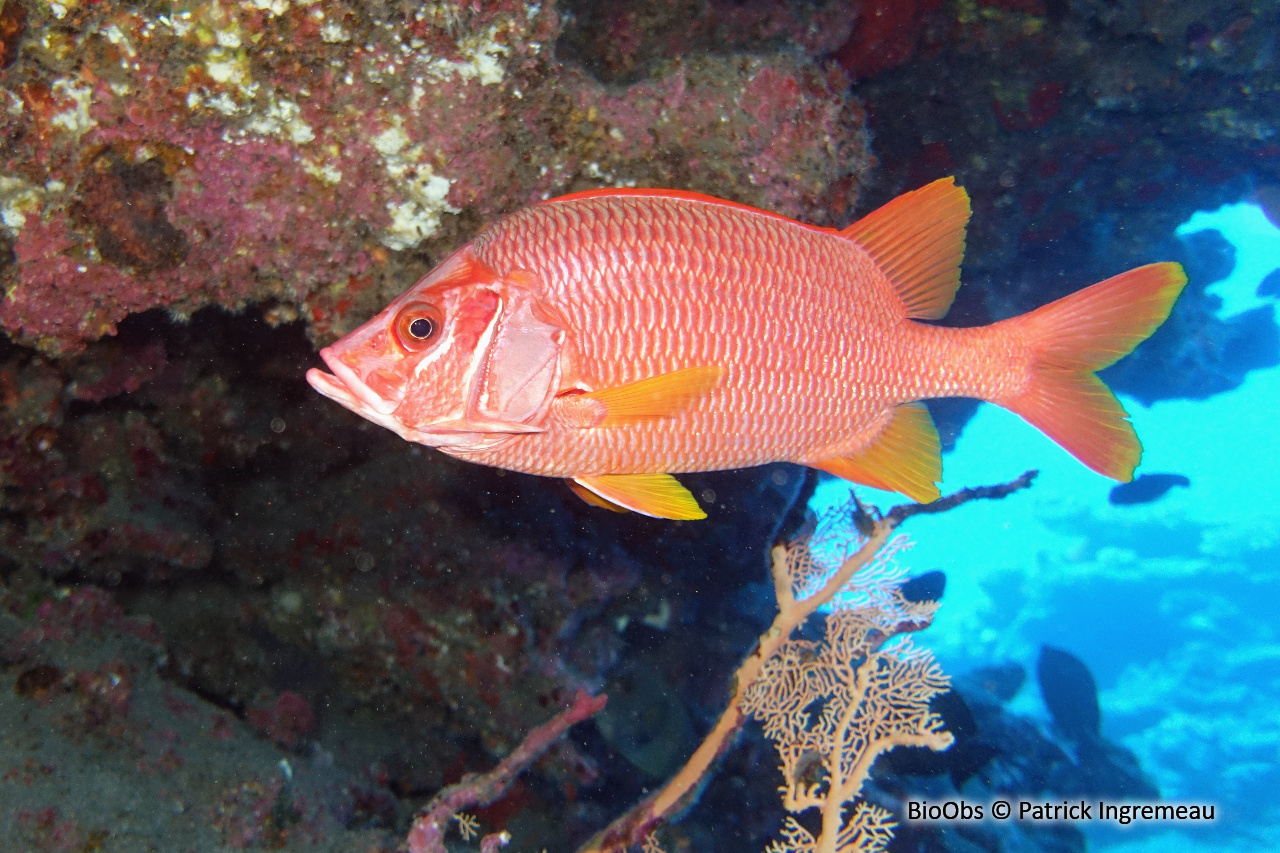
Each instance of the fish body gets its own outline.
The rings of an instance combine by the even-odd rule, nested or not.
[[[1091,373],[1122,356],[1162,322],[1186,279],[1175,263],[1137,269],[1020,317],[979,328],[949,329],[918,322],[943,316],[957,288],[969,207],[967,195],[948,178],[903,196],[842,231],[806,225],[777,215],[697,194],[655,190],[616,190],[575,194],[529,207],[494,224],[358,330],[320,353],[333,374],[312,370],[307,378],[318,391],[407,438],[471,461],[527,473],[571,479],[587,500],[666,517],[701,517],[701,510],[669,474],[752,466],[785,459],[922,500],[936,498],[941,463],[936,432],[919,400],[959,395],[993,401],[1017,411],[1092,467],[1122,480],[1130,477],[1141,450],[1118,402]]]
[[[1169,473],[1141,474],[1135,479],[1112,488],[1109,494],[1109,502],[1114,505],[1135,505],[1155,502],[1175,487],[1189,487],[1191,483],[1190,479],[1183,475]]]
[[[980,335],[906,323],[902,302],[868,255],[849,239],[778,217],[685,197],[612,195],[529,207],[478,238],[471,248],[476,258],[491,269],[527,269],[537,298],[555,306],[570,334],[562,353],[565,386],[592,390],[613,388],[691,368],[724,366],[724,377],[696,403],[668,417],[639,420],[609,429],[588,429],[551,417],[544,431],[470,457],[477,461],[548,476],[715,470],[758,465],[777,460],[817,460],[858,450],[883,428],[894,405],[938,395],[947,387],[982,396],[988,391]]]
[[[1064,650],[1043,644],[1037,664],[1037,678],[1045,704],[1058,728],[1074,740],[1100,737],[1101,714],[1096,682],[1087,665],[1077,657]]]

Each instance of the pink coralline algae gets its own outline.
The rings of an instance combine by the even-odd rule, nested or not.
[[[1038,129],[1042,127],[1058,114],[1065,89],[1061,83],[1043,81],[1036,84],[1027,96],[1025,109],[1010,109],[1000,99],[993,100],[993,109],[1001,126],[1009,130],[1021,131]]]
[[[27,849],[60,853],[64,851],[93,850],[101,848],[109,833],[103,829],[86,830],[79,826],[73,818],[63,819],[57,807],[49,806],[37,810],[23,809],[16,814],[16,826],[25,842],[32,846]]]
[[[156,645],[160,642],[158,631],[149,620],[126,616],[118,604],[100,589],[86,585],[74,590],[64,598],[46,598],[36,606],[31,624],[2,649],[5,659],[23,660],[38,647],[48,642],[69,643],[81,637],[100,639],[109,631],[130,635]]]
[[[150,561],[158,575],[204,567],[211,560],[213,543],[201,521],[208,511],[207,501],[180,478],[162,431],[136,411],[121,418],[97,411],[65,423],[65,405],[81,401],[98,402],[140,389],[167,365],[162,343],[156,342],[140,348],[108,347],[102,358],[80,364],[66,387],[53,366],[18,354],[0,365],[0,485],[6,488],[0,504],[8,513],[30,514],[0,521],[0,543],[22,562],[56,576],[77,569],[116,583],[122,574]]]
[[[585,141],[591,156],[586,169],[613,183],[635,183],[636,163],[652,155],[640,183],[680,186],[726,197],[743,197],[774,212],[826,224],[842,221],[857,198],[863,172],[838,166],[866,159],[862,108],[837,94],[847,87],[847,78],[838,70],[825,71],[790,56],[768,60],[712,57],[672,66],[616,95],[584,79],[575,94],[575,113],[597,128],[608,128]]]
[[[551,3],[444,3],[402,8],[400,15],[357,4],[208,4],[160,15],[114,2],[32,6],[27,22],[6,41],[0,80],[0,129],[8,143],[0,159],[0,239],[1,326],[15,339],[53,354],[75,353],[87,342],[113,333],[122,317],[157,306],[183,317],[206,305],[261,305],[273,321],[304,319],[314,340],[327,340],[348,330],[414,279],[425,259],[455,247],[500,213],[564,191],[606,185],[667,184],[710,191],[811,219],[841,218],[857,199],[869,161],[860,106],[846,95],[846,78],[793,54],[729,55],[688,65],[670,64],[627,89],[613,90],[553,57],[560,21]]]
[[[859,4],[842,0],[812,0],[803,4],[768,0],[618,0],[601,4],[588,0],[561,0],[557,7],[565,16],[565,26],[557,45],[558,54],[583,64],[609,84],[628,83],[650,75],[655,66],[679,58],[740,52],[759,55],[784,44],[812,57],[827,56],[844,43],[863,14]]]
[[[248,723],[280,746],[289,749],[297,748],[314,730],[316,721],[314,713],[306,699],[299,694],[291,691],[283,691],[271,706],[251,708],[247,714]]]
[[[835,52],[836,60],[857,80],[872,78],[882,72],[901,66],[913,57],[924,30],[925,19],[941,7],[941,0],[870,0],[862,5],[860,17],[848,41]]]

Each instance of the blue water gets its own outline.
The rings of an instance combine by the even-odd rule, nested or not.
[[[1145,448],[1141,472],[1183,473],[1192,483],[1150,504],[1114,507],[1107,501],[1113,482],[1088,470],[1015,415],[984,403],[944,462],[943,492],[1011,479],[1033,467],[1042,472],[1033,489],[999,502],[974,502],[944,515],[912,519],[904,529],[916,544],[900,561],[913,572],[943,569],[949,582],[935,625],[919,638],[953,674],[996,661],[1016,660],[1033,673],[1040,644],[1062,647],[1087,662],[1099,683],[1104,735],[1133,750],[1166,799],[1216,803],[1219,817],[1214,827],[1200,830],[1088,830],[1092,850],[1136,851],[1280,850],[1280,510],[1275,503],[1280,476],[1280,368],[1252,372],[1240,388],[1199,401],[1165,400],[1146,408],[1132,399],[1123,399]],[[1254,205],[1240,204],[1196,214],[1176,232],[1181,236],[1214,227],[1237,248],[1236,265],[1231,276],[1208,289],[1223,300],[1224,318],[1277,300],[1255,295],[1259,281],[1280,266],[1280,233]],[[1018,711],[1048,721],[1033,678],[1012,703]],[[844,498],[848,484],[830,479],[814,495],[815,509]],[[899,497],[859,488],[862,499],[886,507],[902,501]]]

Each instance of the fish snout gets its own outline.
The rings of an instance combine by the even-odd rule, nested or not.
[[[309,371],[308,380],[316,390],[329,396],[328,390],[336,383],[355,401],[380,415],[390,415],[400,406],[403,394],[397,392],[393,385],[385,380],[383,371],[376,369],[377,365],[371,365],[374,369],[363,371],[348,363],[334,347],[326,347],[320,351],[320,356],[334,376],[328,377],[316,370]],[[374,389],[373,384],[381,386],[381,392]],[[317,385],[318,379],[325,387]],[[311,377],[314,372],[320,377]],[[361,375],[367,372],[370,376]]]

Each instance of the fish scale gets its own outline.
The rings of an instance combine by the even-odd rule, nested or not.
[[[855,449],[887,408],[908,398],[886,379],[894,373],[893,332],[906,318],[892,316],[893,291],[859,247],[835,234],[741,209],[708,210],[704,203],[680,199],[591,199],[567,210],[555,203],[528,208],[482,234],[472,245],[478,259],[495,269],[525,269],[546,286],[546,297],[558,303],[573,329],[600,331],[576,335],[571,357],[587,388],[609,387],[688,367],[720,363],[729,369],[724,385],[704,405],[671,418],[596,432],[573,455],[565,455],[563,429],[523,438],[518,446],[473,454],[466,458],[545,475],[629,473],[660,468],[669,472],[752,466],[781,458],[804,458],[839,441]],[[644,246],[622,242],[628,222],[651,235]],[[641,315],[651,305],[674,315],[655,327]],[[818,373],[795,369],[791,363],[808,356],[826,369]],[[882,388],[879,395],[850,395],[849,388]],[[627,249],[645,259],[633,264],[619,261]],[[661,460],[649,455],[655,447],[663,448]]]
[[[920,400],[951,396],[977,397],[1015,411],[1093,469],[1120,480],[1130,480],[1142,449],[1121,405],[1094,373],[1128,353],[1166,319],[1187,278],[1177,263],[1152,264],[1129,271],[1023,315],[980,328],[952,329],[919,322],[943,317],[955,296],[970,209],[968,196],[949,178],[903,195],[842,231],[805,225],[778,215],[693,193],[658,190],[602,190],[562,197],[516,212],[488,228],[370,321],[320,353],[333,374],[311,369],[307,380],[324,395],[406,438],[470,461],[536,474],[568,478],[588,502],[670,518],[704,518],[696,501],[670,474],[792,461],[927,502],[937,497],[942,464],[938,436]]]

